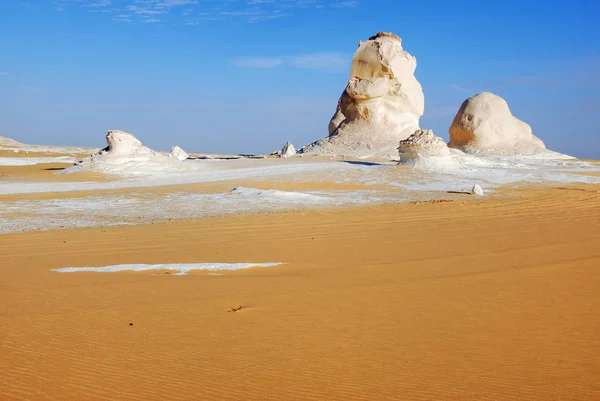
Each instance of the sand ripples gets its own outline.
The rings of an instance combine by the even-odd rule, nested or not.
[[[417,400],[429,399],[588,400],[600,398],[600,375],[599,260],[600,194],[581,191],[549,191],[526,198],[389,206],[212,219],[164,225],[42,232],[4,236],[0,249],[4,259],[0,297],[0,400],[32,399],[143,400]],[[47,270],[67,265],[105,265],[119,263],[188,263],[202,261],[287,260],[289,265],[209,276],[201,273],[169,277],[136,273],[58,275]],[[228,309],[241,305],[245,308],[232,314]]]

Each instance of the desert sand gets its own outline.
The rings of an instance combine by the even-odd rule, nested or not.
[[[89,400],[467,400],[591,400],[600,398],[600,294],[600,186],[579,184],[548,188],[516,187],[504,190],[503,197],[461,199],[212,218],[145,225],[28,232],[0,236],[1,273],[0,290],[0,400],[84,399]],[[286,262],[279,266],[209,274],[203,271],[180,277],[164,272],[83,273],[61,274],[49,270],[69,266],[99,266],[128,263],[188,263],[217,262]]]

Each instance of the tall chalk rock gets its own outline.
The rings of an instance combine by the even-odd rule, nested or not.
[[[407,138],[419,128],[419,119],[424,110],[424,95],[420,84],[415,77],[416,59],[403,49],[401,39],[395,34],[380,32],[365,42],[361,42],[352,60],[350,79],[338,102],[336,111],[329,124],[329,136],[305,147],[302,152],[307,153],[341,156],[397,158],[397,147],[399,141]]]
[[[540,139],[533,135],[531,127],[526,123],[513,116],[506,101],[497,95],[487,92],[482,92],[464,101],[454,119],[449,131],[450,141],[448,147],[456,148],[468,153],[475,153],[524,154],[537,153],[545,150],[545,145]]]

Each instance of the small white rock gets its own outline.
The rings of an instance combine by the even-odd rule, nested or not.
[[[188,158],[189,158],[189,156],[184,150],[177,146],[173,146],[169,155],[172,158],[182,161]]]
[[[283,147],[280,153],[280,157],[285,158],[290,157],[296,155],[297,152],[293,144],[288,141]]]
[[[479,184],[475,184],[472,189],[471,194],[473,195],[480,196],[484,196],[484,192],[480,185]]]

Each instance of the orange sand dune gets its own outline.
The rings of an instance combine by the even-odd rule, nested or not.
[[[0,399],[121,400],[600,400],[600,199],[599,186],[586,186],[579,189],[519,190],[512,198],[394,205],[210,219],[141,226],[23,233],[0,236]],[[231,272],[218,276],[201,273],[184,276],[144,273],[52,273],[50,268],[131,263],[272,262],[289,262],[278,267]],[[245,307],[234,313],[227,310],[241,305]]]

